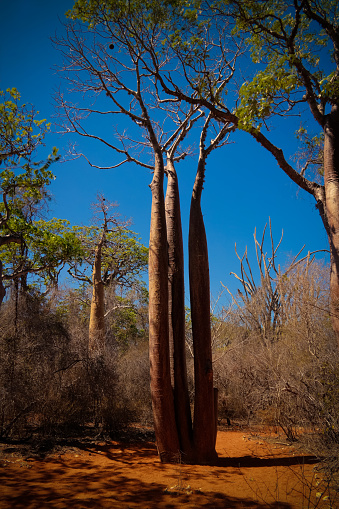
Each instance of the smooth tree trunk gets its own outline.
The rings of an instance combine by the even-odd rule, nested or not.
[[[151,393],[156,440],[159,456],[162,462],[170,462],[177,461],[179,457],[180,446],[175,417],[174,401],[170,370],[169,341],[168,298],[168,258],[165,208],[163,187],[164,179],[164,167],[161,153],[155,152],[155,166],[153,179],[151,184],[152,200],[149,255],[149,346],[151,385]]]
[[[330,249],[330,263],[331,267],[330,278],[330,308],[333,327],[336,334],[338,346],[339,346],[339,106],[337,104],[332,106],[331,112],[326,116],[325,120],[324,133],[325,137],[324,142],[324,177],[326,208],[326,215],[328,226],[327,230],[329,239]]]
[[[103,237],[96,247],[94,264],[93,268],[92,283],[93,284],[90,314],[89,329],[89,342],[88,349],[89,357],[97,356],[104,353],[105,345],[105,315],[104,292],[104,286],[101,273],[102,271],[102,253]]]
[[[185,339],[185,308],[184,285],[184,259],[179,190],[177,176],[172,160],[167,159],[167,174],[168,180],[165,204],[168,248],[168,289],[169,339],[171,355],[171,377],[174,390],[175,414],[183,462],[189,462],[193,459],[192,423],[187,378]]]
[[[217,456],[215,448],[216,436],[216,396],[213,386],[212,352],[211,343],[210,302],[209,268],[207,242],[201,206],[201,196],[203,187],[205,168],[205,158],[200,157],[191,201],[189,231],[189,270],[191,311],[194,357],[195,389],[194,418],[193,428],[196,459],[197,463],[206,463],[213,462]]]

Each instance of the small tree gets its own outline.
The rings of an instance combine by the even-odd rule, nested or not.
[[[299,252],[284,270],[277,262],[277,252],[281,244],[283,236],[275,247],[274,243],[270,221],[269,226],[271,249],[270,256],[265,250],[265,244],[266,224],[260,242],[257,238],[255,230],[254,239],[257,267],[253,267],[248,259],[247,249],[242,257],[236,252],[240,265],[241,275],[231,272],[241,284],[242,288],[238,290],[238,298],[233,298],[239,309],[245,326],[250,327],[252,331],[256,331],[263,346],[268,347],[278,341],[283,333],[284,327],[292,309],[295,311],[297,305],[295,295],[292,296],[293,290],[286,282],[290,282],[290,273],[295,279],[299,266],[302,266],[303,275],[307,277],[310,268],[314,262],[314,253],[308,253],[305,257],[299,258],[303,248]],[[305,293],[302,297],[305,302],[313,293],[315,301],[320,298],[313,287],[308,288],[308,294],[304,284],[302,288]],[[258,272],[258,282],[256,282],[255,272]],[[324,302],[324,311],[326,307]]]
[[[101,222],[101,226],[83,227],[74,227],[73,230],[82,244],[82,257],[80,261],[70,265],[69,272],[73,277],[92,287],[92,295],[90,309],[89,332],[89,343],[88,348],[89,356],[96,356],[104,351],[106,338],[105,316],[113,309],[106,309],[105,302],[105,287],[127,289],[140,282],[140,276],[147,263],[148,251],[138,240],[135,233],[127,228],[131,222],[121,220],[118,213],[111,212],[118,205],[108,202],[103,195],[98,195],[98,202],[94,205],[97,223]],[[92,279],[88,273],[89,266],[92,270]]]

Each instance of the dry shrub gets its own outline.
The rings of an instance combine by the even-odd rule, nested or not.
[[[150,378],[148,343],[144,340],[138,344],[132,346],[124,354],[120,356],[117,365],[117,372],[119,377],[120,389],[125,399],[130,402],[133,412],[135,421],[145,425],[149,425],[153,423],[153,418],[150,391]]]
[[[94,360],[87,357],[88,325],[85,314],[73,301],[67,312],[60,313],[60,307],[50,300],[46,300],[37,294],[20,297],[17,304],[11,299],[3,305],[1,310],[0,349],[0,438],[5,439],[15,438],[22,439],[34,433],[43,436],[65,436],[87,433],[91,430],[95,433],[113,434],[148,411],[148,356],[135,349],[135,360],[132,353],[128,351],[126,357],[122,357],[117,346],[112,338],[108,337],[108,346],[104,355],[98,355]],[[126,378],[126,373],[133,375],[133,383]],[[139,390],[139,401],[136,405],[134,398]],[[118,366],[121,361],[124,365],[123,370]]]
[[[252,268],[246,254],[241,259],[241,277],[237,276],[241,284],[238,299],[233,301],[233,308],[227,311],[224,343],[226,348],[216,348],[214,353],[215,361],[214,369],[220,393],[221,417],[236,418],[267,425],[273,425],[280,429],[291,442],[302,439],[310,446],[313,442],[312,452],[318,456],[326,459],[327,468],[332,472],[339,472],[339,359],[335,336],[331,326],[329,307],[329,287],[328,278],[329,268],[309,254],[301,260],[294,259],[284,271],[275,263],[276,250],[272,244],[272,253],[270,257],[264,252],[264,236],[260,243],[256,241],[260,284],[255,281]]]

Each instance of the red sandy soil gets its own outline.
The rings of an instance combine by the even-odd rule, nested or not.
[[[155,445],[150,442],[77,442],[75,446],[69,446],[42,458],[35,456],[20,456],[7,444],[0,446],[0,509],[15,508],[71,508],[164,509],[195,508],[224,509],[273,508],[290,509],[339,507],[327,499],[318,483],[314,461],[308,456],[303,456],[292,447],[268,439],[268,434],[255,435],[248,431],[219,431],[217,442],[218,461],[213,466],[197,466],[177,464],[165,465],[159,462]]]

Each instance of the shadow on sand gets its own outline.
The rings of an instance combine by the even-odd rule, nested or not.
[[[241,491],[235,497],[219,492],[221,485],[215,485],[216,491],[204,491],[178,487],[171,491],[154,476],[157,471],[166,472],[166,467],[158,463],[155,444],[147,442],[136,444],[120,443],[98,444],[82,441],[73,441],[66,444],[70,448],[77,448],[79,455],[66,450],[65,456],[59,452],[59,457],[29,458],[12,461],[2,461],[0,472],[0,498],[0,509],[18,508],[27,509],[49,508],[54,509],[68,508],[153,509],[204,508],[213,509],[291,509],[291,505],[285,502],[261,503],[250,498],[243,498]],[[208,490],[213,489],[213,479],[223,476],[223,483],[234,482],[235,478],[240,476],[240,469],[266,467],[286,467],[316,463],[315,458],[308,456],[274,457],[262,458],[251,456],[221,457],[214,464],[206,467],[212,478]],[[190,470],[190,475],[196,482],[202,474],[204,467],[187,466]],[[147,469],[148,475],[147,480],[138,469]],[[172,470],[178,466],[172,464]]]

